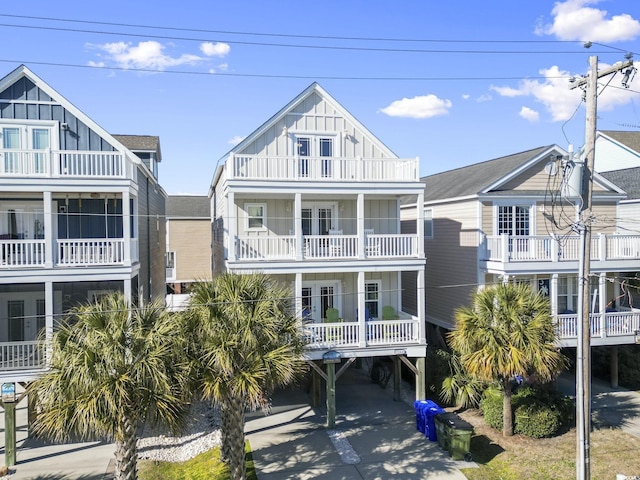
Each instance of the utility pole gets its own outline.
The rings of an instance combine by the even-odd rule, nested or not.
[[[576,366],[576,425],[577,433],[576,480],[587,480],[591,479],[590,470],[591,393],[591,365],[590,289],[589,281],[590,271],[591,245],[592,196],[597,124],[597,84],[599,78],[627,69],[622,83],[625,89],[628,85],[629,76],[633,70],[633,62],[629,56],[625,62],[598,73],[598,56],[589,56],[590,72],[588,76],[572,83],[571,89],[586,85],[586,120],[585,143],[583,150],[582,200],[577,227],[580,234],[580,257],[578,277],[579,285]]]

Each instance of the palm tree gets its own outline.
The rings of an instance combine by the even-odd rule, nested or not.
[[[556,343],[556,329],[550,313],[549,301],[525,284],[502,284],[482,289],[474,295],[471,307],[462,307],[455,311],[456,327],[448,336],[452,349],[459,355],[462,368],[473,378],[483,382],[497,382],[503,393],[503,436],[513,435],[512,409],[511,404],[512,382],[517,375],[535,375],[542,381],[550,381],[566,367],[566,358],[560,353]]]
[[[278,285],[269,277],[263,274],[224,274],[209,282],[200,282],[192,288],[190,308],[194,341],[190,355],[198,368],[203,396],[214,401],[220,408],[222,424],[221,432],[222,436],[221,455],[231,472],[231,479],[242,480],[246,478],[244,423],[245,409],[254,410],[268,407],[272,391],[277,387],[287,385],[294,381],[303,368],[302,349],[303,343],[288,289]]]
[[[51,365],[47,372],[28,387],[28,394],[37,400],[40,409],[34,424],[35,433],[49,436],[58,441],[75,437],[86,438],[105,437],[116,442],[115,460],[116,480],[132,480],[137,478],[137,430],[143,422],[161,423],[177,433],[183,425],[188,409],[189,388],[187,364],[184,360],[185,340],[176,317],[167,312],[163,303],[155,303],[145,307],[131,309],[122,294],[116,293],[104,297],[94,303],[75,307],[53,335]]]

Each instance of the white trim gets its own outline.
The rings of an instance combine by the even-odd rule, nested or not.
[[[267,204],[260,202],[244,202],[243,208],[245,215],[245,231],[249,232],[252,231],[263,231],[267,230],[266,219],[267,221]],[[261,218],[257,216],[251,216],[248,209],[252,207],[262,207],[262,227],[250,227],[249,223],[251,218]]]

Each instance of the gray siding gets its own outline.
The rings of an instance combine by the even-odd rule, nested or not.
[[[164,297],[166,290],[165,264],[166,240],[165,204],[166,196],[161,188],[159,187],[145,175],[146,171],[142,168],[138,168],[138,213],[137,217],[139,237],[139,257],[140,261],[139,284],[143,298],[146,301]]]

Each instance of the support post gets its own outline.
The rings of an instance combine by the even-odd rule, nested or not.
[[[401,362],[398,356],[394,355],[392,359],[394,371],[393,373],[394,377],[394,401],[398,402],[402,400],[401,395]]]
[[[336,363],[327,363],[326,399],[327,417],[327,428],[335,428],[336,406],[335,402],[336,398],[335,382],[336,383],[335,369]]]
[[[618,375],[619,371],[618,345],[614,345],[610,347],[610,376],[611,378],[610,382],[612,388],[619,388],[619,380]]]
[[[426,357],[418,357],[416,360],[416,367],[418,371],[416,374],[416,400],[426,400],[426,382],[425,378],[426,370]]]
[[[5,464],[8,468],[14,466],[16,462],[16,417],[15,402],[4,402],[5,418]]]

